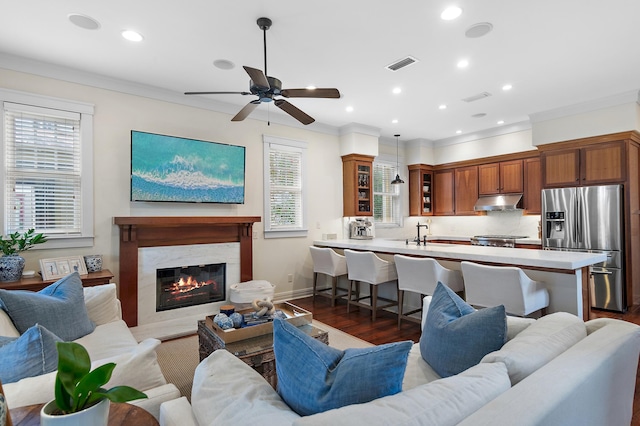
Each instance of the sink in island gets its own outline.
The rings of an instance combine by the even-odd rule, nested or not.
[[[315,246],[339,249],[349,249],[375,252],[383,257],[398,254],[423,257],[431,257],[439,260],[446,267],[460,270],[460,261],[467,261],[496,266],[516,266],[522,268],[532,279],[545,282],[550,295],[550,304],[547,312],[564,311],[588,319],[590,302],[589,279],[589,266],[605,261],[607,255],[600,253],[590,253],[495,247],[433,243],[417,246],[416,243],[379,238],[368,240],[355,240],[351,239],[333,240],[314,240]]]

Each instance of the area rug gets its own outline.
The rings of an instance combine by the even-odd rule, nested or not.
[[[156,350],[159,364],[167,382],[172,383],[180,390],[181,394],[190,400],[191,394],[192,381],[195,369],[199,362],[198,335],[192,335],[184,337],[165,341],[163,341]],[[313,319],[313,325],[328,332],[330,346],[343,350],[349,348],[360,348],[373,346],[372,344],[343,332]]]

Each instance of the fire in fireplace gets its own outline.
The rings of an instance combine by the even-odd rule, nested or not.
[[[214,302],[225,301],[225,291],[226,263],[198,265],[160,269],[156,270],[156,312]]]

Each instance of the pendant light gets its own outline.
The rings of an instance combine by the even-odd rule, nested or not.
[[[392,182],[391,180],[391,184],[404,184],[405,182],[400,178],[399,173],[398,159],[399,153],[398,155],[399,145],[399,139],[400,134],[397,134],[393,136],[397,137],[396,138],[397,144],[397,160],[396,169],[397,173],[395,178]]]

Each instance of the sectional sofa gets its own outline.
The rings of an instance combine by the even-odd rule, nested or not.
[[[184,397],[161,404],[160,425],[198,426],[235,424],[348,425],[358,424],[377,425],[520,425],[591,425],[626,426],[630,424],[640,349],[640,327],[627,322],[611,319],[597,319],[586,322],[568,313],[555,313],[539,319],[507,318],[507,342],[500,350],[487,354],[480,363],[457,375],[442,379],[421,356],[418,342],[410,350],[401,392],[365,403],[350,405],[302,418],[290,408],[261,376],[233,355],[223,350],[215,351],[196,368],[190,405]],[[429,295],[425,300],[425,314],[430,300]]]

